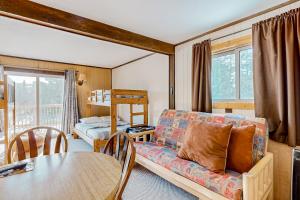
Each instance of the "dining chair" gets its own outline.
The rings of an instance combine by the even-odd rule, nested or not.
[[[111,136],[104,148],[103,153],[112,156],[120,162],[122,168],[122,172],[120,185],[118,190],[115,196],[115,200],[120,200],[122,199],[122,195],[127,183],[135,163],[135,157],[136,151],[133,142],[133,140],[127,133],[123,132],[118,132]]]
[[[49,127],[35,127],[22,132],[16,135],[10,142],[8,147],[7,156],[8,163],[12,163],[12,154],[14,151],[17,155],[18,161],[20,161],[26,159],[26,151],[29,150],[29,152],[30,158],[34,158],[38,156],[39,152],[39,146],[38,144],[40,139],[38,138],[42,138],[43,154],[44,155],[50,155],[51,145],[51,140],[55,138],[56,136],[56,139],[54,153],[60,153],[62,137],[64,141],[64,149],[63,147],[64,152],[67,152],[68,148],[68,142],[65,133],[55,128]]]

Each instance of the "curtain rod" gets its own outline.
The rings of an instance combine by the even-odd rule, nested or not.
[[[28,68],[23,68],[18,66],[8,65],[2,64],[2,67],[3,65],[5,71],[11,72],[15,72],[32,73],[40,74],[57,75],[64,75],[64,71],[52,70],[44,69]]]
[[[53,70],[45,68],[43,69],[30,67],[24,66],[23,67],[19,65],[3,64],[0,63],[0,66],[2,66],[8,70],[6,71],[16,71],[18,70],[23,71],[27,70],[30,71],[28,70],[37,71],[48,72],[61,73],[65,73],[63,72],[70,70],[74,70],[72,69],[57,70]],[[78,73],[81,71],[75,70],[76,73]]]
[[[249,28],[244,29],[231,33],[230,33],[226,35],[221,36],[213,39],[211,39],[211,41],[215,41],[229,36],[237,34],[243,32],[247,30],[251,30],[253,28],[251,27]]]

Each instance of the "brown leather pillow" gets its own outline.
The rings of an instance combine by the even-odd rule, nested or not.
[[[226,167],[227,149],[230,137],[232,125],[229,125],[217,123],[210,123],[193,121],[188,127],[186,131],[185,136],[184,142],[177,155],[181,158],[194,161],[205,167],[211,171],[218,173],[224,174],[225,168]]]
[[[253,165],[252,151],[253,149],[253,137],[255,133],[256,126],[255,125],[252,125],[248,126],[244,126],[240,127],[232,128],[230,141],[229,143],[228,150],[227,163],[227,167],[225,168],[241,173],[248,172],[251,168]]]

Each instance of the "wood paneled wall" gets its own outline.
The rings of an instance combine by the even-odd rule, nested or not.
[[[77,86],[79,110],[80,117],[85,117],[94,115],[98,115],[100,116],[105,115],[109,115],[109,108],[101,107],[96,107],[87,105],[87,99],[90,95],[90,91],[93,90],[102,88],[107,89],[111,89],[111,69],[92,67],[81,65],[68,64],[55,62],[52,62],[37,60],[20,58],[7,56],[0,56],[0,65],[19,68],[30,69],[42,70],[60,72],[72,69],[77,71],[86,75],[87,81],[81,86]]]
[[[291,200],[291,187],[292,165],[292,150],[293,148],[288,146],[288,145],[276,142],[272,140],[269,140],[268,147],[268,151],[273,153],[274,159],[274,189],[273,187],[274,195],[274,200]]]

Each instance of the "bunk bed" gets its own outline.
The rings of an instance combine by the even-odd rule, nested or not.
[[[1,114],[0,121],[0,165],[6,163],[6,153],[10,139],[15,135],[15,84],[12,80],[11,81],[5,73],[4,75],[4,70],[1,66],[0,73],[0,116]]]
[[[96,119],[95,123],[86,124],[80,123],[76,124],[72,132],[74,139],[79,137],[81,138],[91,145],[92,145],[95,152],[99,152],[101,148],[105,145],[110,135],[111,135],[117,131],[123,131],[130,127],[148,125],[148,95],[147,91],[143,90],[135,90],[115,89],[110,90],[96,90],[91,92],[91,95],[88,99],[88,105],[93,106],[101,106],[110,107],[110,120],[107,120],[107,117],[103,117],[95,118]],[[121,104],[128,104],[130,107],[130,121],[131,122],[127,123],[118,118],[117,111],[117,105]],[[143,116],[143,124],[134,124],[134,116]],[[134,112],[133,105],[142,105],[142,112]]]

